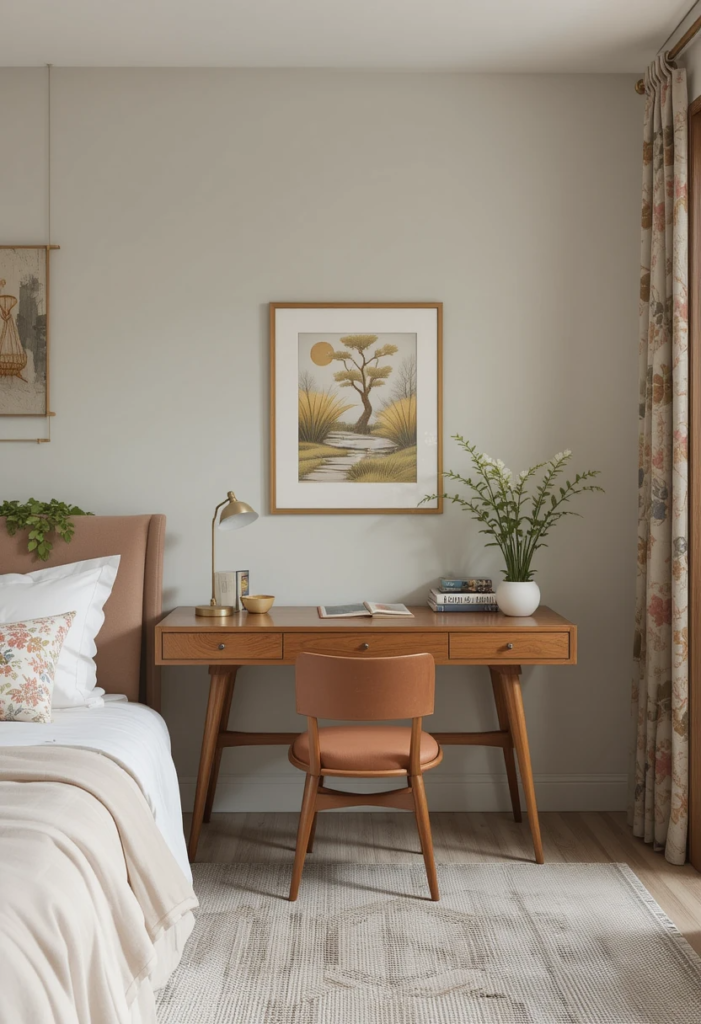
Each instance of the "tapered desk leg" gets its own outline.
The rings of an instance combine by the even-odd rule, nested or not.
[[[503,748],[504,757],[508,783],[514,818],[517,823],[522,821],[519,791],[512,737],[510,745]],[[504,690],[502,677],[497,669],[490,668],[491,679],[500,730],[510,730],[507,701]]]
[[[195,859],[200,832],[203,819],[208,787],[212,766],[217,747],[217,743],[223,707],[227,694],[230,671],[229,667],[211,666],[210,671],[210,686],[198,775],[195,799],[188,848],[189,859],[192,863]]]
[[[544,864],[543,850],[530,755],[518,666],[491,667],[491,672],[499,676],[505,696],[511,734],[515,745],[528,814],[528,819],[533,841],[536,863]]]
[[[222,757],[223,745],[218,739],[211,770],[203,819],[205,823],[210,822],[216,790]],[[223,732],[227,730],[238,667],[233,667],[229,670],[227,689],[221,715],[218,732]]]

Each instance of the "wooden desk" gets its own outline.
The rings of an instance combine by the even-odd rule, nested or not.
[[[502,747],[504,754],[509,789],[515,820],[521,821],[521,815],[514,749],[519,765],[537,863],[544,862],[520,681],[521,665],[564,665],[576,663],[576,626],[544,606],[529,618],[510,618],[496,612],[434,613],[427,607],[413,607],[414,618],[375,617],[371,618],[320,619],[315,607],[275,607],[266,615],[254,615],[244,612],[222,619],[196,617],[193,607],[176,608],[156,628],[156,664],[209,666],[210,687],[189,844],[190,859],[194,861],[202,822],[210,821],[223,746],[290,744],[298,733],[243,732],[227,729],[237,668],[248,665],[290,665],[302,651],[373,657],[425,652],[431,653],[437,665],[481,665],[489,667],[499,726],[495,731],[434,733],[438,743]]]

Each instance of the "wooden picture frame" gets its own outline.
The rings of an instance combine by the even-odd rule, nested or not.
[[[51,246],[41,245],[0,245],[0,416],[48,416],[50,407],[50,344],[49,311],[50,282],[49,261]]]
[[[442,302],[350,302],[292,303],[274,302],[270,303],[270,510],[272,514],[442,514]],[[422,502],[427,494],[439,495],[430,502]]]

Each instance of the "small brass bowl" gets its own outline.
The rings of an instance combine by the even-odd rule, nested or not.
[[[275,599],[273,595],[249,595],[241,598],[242,603],[248,612],[258,614],[265,613],[269,611],[273,604]]]

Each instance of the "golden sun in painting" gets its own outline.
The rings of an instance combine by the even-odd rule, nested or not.
[[[312,346],[310,353],[310,357],[314,364],[321,366],[325,366],[330,364],[332,360],[334,350],[331,344],[327,342],[318,342]]]

